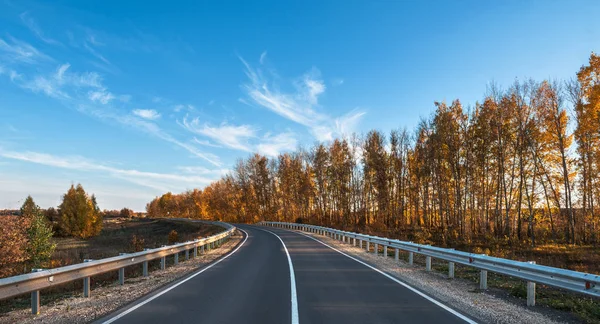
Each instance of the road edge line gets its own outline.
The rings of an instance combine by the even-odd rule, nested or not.
[[[247,232],[237,227],[237,229],[245,233],[245,237],[243,241],[239,244],[237,248],[228,254],[222,257],[208,266],[180,281],[148,298],[140,302],[135,304],[119,313],[113,317],[100,323],[105,324],[109,324],[114,322],[137,309],[177,287],[209,269],[228,258],[240,249],[244,244],[247,240],[249,236]]]

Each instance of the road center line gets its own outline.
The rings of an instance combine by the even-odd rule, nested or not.
[[[282,244],[288,259],[290,276],[291,286],[291,314],[292,312],[291,321],[292,324],[299,324],[299,320],[298,307],[296,287],[295,280],[295,275],[293,266],[291,258],[288,250],[283,240],[278,235],[271,231],[262,228],[252,227],[259,230],[267,232],[275,236],[279,239]]]
[[[417,294],[431,302],[447,311],[461,319],[470,324],[478,324],[475,321],[458,312],[446,305],[438,301],[418,290],[377,268],[366,263],[343,252],[313,237],[298,231],[290,231],[304,236],[313,240],[353,260],[383,275]]]
[[[237,229],[245,233],[245,237],[241,244],[234,250],[217,261],[208,266],[201,270],[191,275],[185,279],[175,284],[145,300],[132,306],[115,316],[101,323],[103,324],[108,324],[112,323],[130,313],[153,300],[170,291],[182,284],[202,273],[216,265],[229,257],[239,250],[244,244],[247,240],[249,236],[247,232],[237,227]]]

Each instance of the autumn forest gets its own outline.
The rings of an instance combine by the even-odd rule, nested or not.
[[[356,134],[270,158],[256,154],[239,161],[230,173],[202,190],[196,189],[180,194],[167,193],[146,205],[149,217],[185,217],[249,223],[265,220],[308,223],[394,236],[417,241],[447,245],[453,242],[484,242],[491,239],[534,245],[546,242],[569,244],[597,244],[600,220],[600,57],[592,52],[589,62],[578,71],[572,80],[517,81],[505,90],[495,85],[490,86],[482,102],[467,108],[457,99],[450,103],[436,102],[433,115],[422,119],[416,129],[400,129],[385,133],[376,130],[360,135]]]

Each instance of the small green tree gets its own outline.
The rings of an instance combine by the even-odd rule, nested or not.
[[[57,245],[52,242],[53,233],[52,229],[47,222],[43,214],[39,213],[32,218],[30,226],[27,231],[29,240],[26,249],[32,268],[40,268],[45,262],[49,261]]]
[[[49,261],[57,245],[52,242],[53,232],[51,227],[47,222],[41,209],[36,205],[31,196],[28,196],[21,208],[22,215],[27,219],[26,226],[27,241],[25,250],[28,261],[33,268],[40,268],[45,262]]]
[[[79,183],[76,187],[72,185],[68,192],[63,196],[63,200],[59,208],[60,212],[59,227],[63,234],[79,237],[85,239],[99,234],[102,229],[102,216],[94,195],[89,197]]]

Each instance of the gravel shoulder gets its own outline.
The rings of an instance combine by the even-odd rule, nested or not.
[[[525,302],[519,299],[501,297],[499,293],[492,291],[480,291],[477,283],[460,278],[450,279],[444,274],[433,272],[426,272],[424,268],[418,265],[410,265],[405,260],[395,261],[393,256],[384,258],[381,253],[377,256],[349,243],[343,243],[327,237],[310,233],[301,232],[333,247],[351,256],[361,260],[393,276],[445,304],[467,315],[481,323],[535,323],[543,324],[560,323],[574,323],[574,318],[570,314],[539,307],[529,308],[525,306]]]
[[[243,235],[237,230],[231,239],[218,248],[199,254],[197,258],[191,258],[187,261],[180,260],[178,265],[170,265],[164,270],[158,270],[150,272],[148,277],[139,277],[127,278],[123,287],[116,282],[91,290],[91,298],[84,298],[82,293],[75,293],[70,297],[53,302],[47,305],[41,305],[40,314],[36,316],[32,315],[30,309],[17,310],[0,315],[0,323],[87,323],[104,316],[146,295],[211,263],[232,250],[241,242]]]

